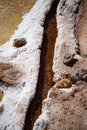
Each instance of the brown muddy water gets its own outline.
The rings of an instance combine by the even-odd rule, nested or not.
[[[40,69],[38,81],[37,85],[36,94],[29,107],[26,115],[24,130],[32,130],[34,125],[34,123],[41,113],[42,106],[42,102],[47,96],[47,94],[50,89],[53,85],[53,77],[52,66],[53,62],[54,48],[57,35],[57,31],[56,18],[56,10],[58,3],[58,1],[56,0],[55,1],[50,11],[47,16],[45,21],[44,28],[45,29],[44,32],[43,41],[41,49],[40,67]]]
[[[18,25],[21,21],[21,19],[22,15],[26,13],[31,9],[34,4],[36,0],[0,0],[0,45],[4,43],[8,40],[9,40],[9,39],[14,32],[14,31]]]

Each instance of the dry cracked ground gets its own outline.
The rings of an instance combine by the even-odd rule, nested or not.
[[[23,16],[23,20],[19,25],[12,36],[8,42],[0,46],[0,130],[87,130],[87,52],[86,54],[87,47],[86,43],[87,39],[87,25],[86,27],[87,19],[87,0],[51,0],[37,0],[30,12]]]

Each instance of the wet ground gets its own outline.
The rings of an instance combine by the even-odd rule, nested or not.
[[[55,0],[55,1],[50,11],[47,16],[45,22],[44,27],[45,31],[44,29],[43,43],[41,49],[41,50],[40,67],[41,65],[40,70],[38,81],[36,93],[35,97],[31,103],[28,109],[26,117],[24,130],[31,130],[33,129],[34,123],[41,113],[42,106],[42,102],[47,96],[47,94],[50,89],[53,85],[53,77],[52,66],[53,62],[54,50],[57,34],[56,16],[56,10],[58,3],[59,2]]]
[[[4,43],[8,40],[9,40],[9,39],[14,32],[14,31],[18,25],[21,21],[21,19],[22,15],[28,12],[34,4],[36,0],[0,0],[0,45]]]

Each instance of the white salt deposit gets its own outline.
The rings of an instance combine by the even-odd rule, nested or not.
[[[27,109],[29,105],[35,94],[36,87],[38,78],[40,63],[40,56],[41,50],[39,49],[41,46],[43,38],[43,34],[44,30],[43,26],[47,12],[49,11],[52,4],[54,0],[37,0],[37,1],[34,6],[31,10],[30,12],[23,16],[23,20],[15,32],[15,33],[5,45],[0,46],[0,61],[3,62],[5,61],[6,62],[13,64],[14,68],[16,66],[22,72],[22,76],[20,76],[20,80],[18,84],[17,85],[9,86],[0,85],[0,89],[3,90],[4,94],[4,98],[3,99],[1,103],[0,101],[0,105],[4,105],[4,110],[1,114],[0,112],[0,130],[22,130],[24,125],[25,117]],[[15,39],[22,39],[20,38],[25,38],[27,42],[28,43],[24,46],[19,48],[13,47],[14,38]]]

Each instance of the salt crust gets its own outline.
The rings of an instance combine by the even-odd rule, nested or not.
[[[4,110],[1,114],[0,112],[0,130],[22,130],[24,125],[25,117],[27,109],[29,105],[35,94],[36,87],[38,78],[40,63],[40,58],[41,50],[40,50],[43,38],[44,29],[43,26],[47,12],[49,11],[52,4],[54,0],[37,0],[35,4],[29,13],[25,14],[22,18],[23,19],[22,21],[15,31],[14,35],[11,37],[9,41],[0,47],[0,62],[3,62],[10,63],[14,66],[16,67],[23,72],[23,74],[20,78],[20,82],[15,86],[8,86],[0,85],[0,89],[4,92],[4,97],[2,101],[1,103],[0,101],[0,106],[3,105],[4,105]],[[24,46],[19,48],[14,47],[13,45],[14,39],[22,39],[20,38],[25,38],[27,42],[28,43]]]

